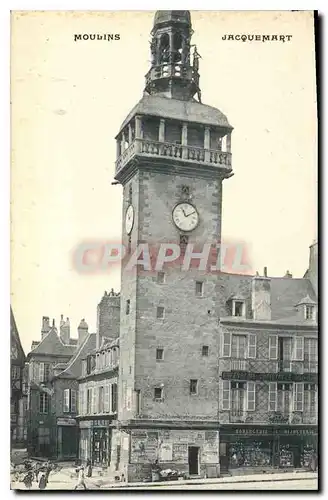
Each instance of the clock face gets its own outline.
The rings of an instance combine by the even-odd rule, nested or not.
[[[184,202],[177,205],[174,207],[172,215],[175,224],[180,230],[185,231],[190,231],[194,230],[197,226],[199,222],[199,216],[197,211],[195,207],[189,203]]]
[[[125,227],[126,233],[129,235],[131,232],[133,227],[134,219],[134,210],[132,205],[129,205],[129,206],[126,212]]]

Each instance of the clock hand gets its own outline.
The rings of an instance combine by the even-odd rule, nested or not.
[[[186,215],[188,217],[193,214],[197,212],[195,210]]]
[[[183,208],[181,206],[181,209],[185,217],[187,216]]]

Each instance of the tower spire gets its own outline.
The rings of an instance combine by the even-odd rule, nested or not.
[[[191,39],[193,32],[191,24],[190,11],[157,11],[155,15],[153,28],[151,32],[150,48],[151,52],[151,67],[146,76],[146,81],[145,92],[149,94],[155,94],[182,100],[192,100],[194,95],[197,93],[198,99],[201,103],[201,95],[199,85],[199,55],[194,45],[193,60],[192,66],[190,61],[191,55]]]

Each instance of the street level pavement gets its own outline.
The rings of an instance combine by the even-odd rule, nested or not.
[[[279,490],[309,490],[316,491],[318,487],[317,473],[304,472],[306,473],[292,473],[270,474],[230,477],[211,479],[203,479],[157,483],[132,483],[128,484],[120,483],[116,483],[105,478],[86,478],[86,485],[89,490],[120,488],[125,490],[132,489],[142,489],[146,490],[159,489],[171,489],[176,490],[180,489],[197,490],[264,490],[272,489]],[[71,490],[75,487],[76,479],[71,477],[70,473],[66,471],[62,471],[49,478],[47,490]],[[26,490],[24,483],[12,483],[11,489]],[[38,485],[34,482],[32,487],[33,491],[38,489]]]

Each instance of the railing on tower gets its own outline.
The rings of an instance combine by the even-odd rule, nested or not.
[[[231,153],[217,150],[203,148],[192,146],[166,142],[162,142],[146,139],[140,139],[136,138],[123,152],[117,160],[116,163],[116,173],[118,173],[129,161],[134,155],[140,155],[162,157],[167,157],[179,159],[187,161],[196,161],[200,163],[226,168],[227,170],[231,170]]]

